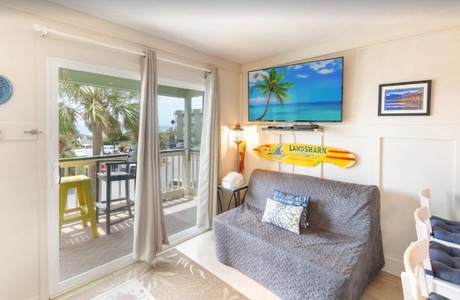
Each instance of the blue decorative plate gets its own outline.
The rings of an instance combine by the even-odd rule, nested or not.
[[[12,95],[13,90],[12,87],[11,83],[9,81],[6,77],[0,75],[0,105],[5,103],[9,100]]]

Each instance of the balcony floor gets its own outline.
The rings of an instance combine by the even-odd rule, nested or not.
[[[98,225],[99,238],[92,238],[91,227],[83,227],[81,222],[64,225],[62,230],[59,248],[60,281],[63,281],[90,270],[132,253],[133,233],[133,218],[111,226],[111,235],[106,235],[106,227],[105,218],[101,215]],[[196,200],[192,197],[185,197],[183,198],[164,201],[164,209],[166,229],[168,237],[185,229],[192,227],[196,224]],[[116,217],[124,217],[128,213],[119,213]]]

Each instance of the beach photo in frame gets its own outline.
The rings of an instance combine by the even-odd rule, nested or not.
[[[378,116],[401,116],[413,115],[415,116],[430,115],[431,87],[431,80],[425,80],[423,81],[418,81],[384,84],[379,85],[379,95]]]

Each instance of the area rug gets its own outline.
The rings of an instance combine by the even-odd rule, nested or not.
[[[198,299],[206,300],[210,299],[228,300],[249,299],[181,252],[173,248],[159,255],[154,264],[150,264],[143,262],[138,262],[119,271],[80,290],[59,299],[74,300],[92,299],[110,292],[128,282],[135,279],[157,300]],[[136,298],[116,298],[96,298],[97,300],[108,299],[138,299]]]
[[[121,300],[125,299],[136,300],[155,300],[153,297],[146,289],[139,280],[133,279],[129,281],[114,288],[103,294],[93,298],[91,300],[119,299]]]

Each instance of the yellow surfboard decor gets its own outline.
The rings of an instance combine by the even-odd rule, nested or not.
[[[348,151],[342,149],[316,145],[306,144],[264,144],[266,145],[261,145],[253,149],[256,154],[261,157],[270,160],[278,162],[311,167],[315,166],[321,162],[330,163],[338,166],[342,168],[347,168],[351,166],[355,163],[356,159],[354,155]]]

